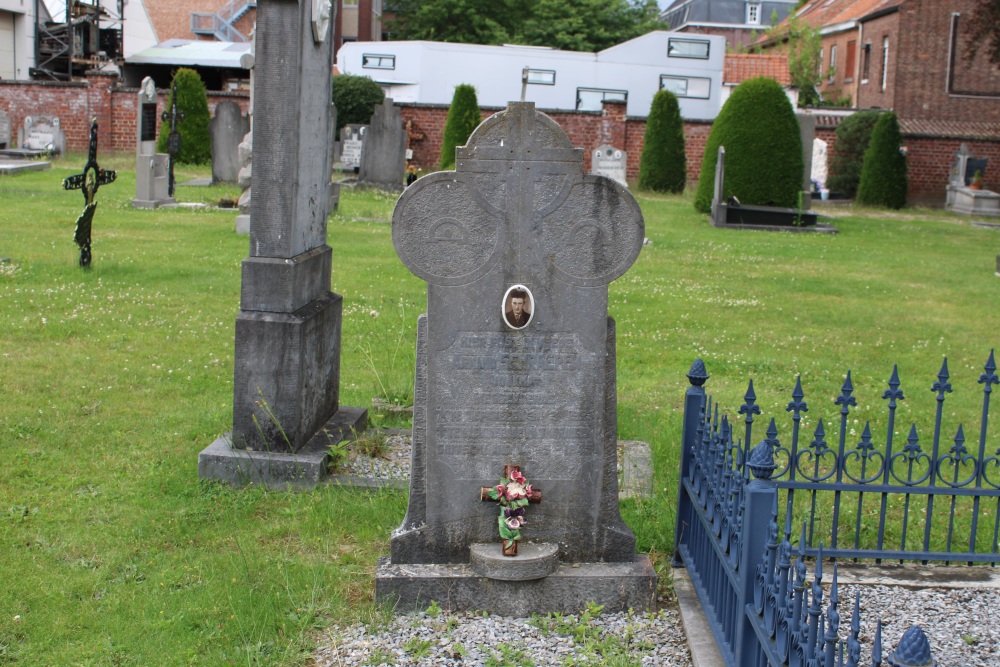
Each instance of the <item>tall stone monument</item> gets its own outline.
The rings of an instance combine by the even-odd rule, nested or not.
[[[393,243],[405,266],[428,283],[428,312],[419,318],[410,492],[407,515],[391,539],[391,558],[381,560],[376,573],[376,597],[395,600],[402,609],[427,607],[431,600],[452,609],[481,609],[504,614],[579,610],[590,600],[610,610],[647,609],[653,604],[656,577],[647,557],[636,555],[634,534],[622,521],[618,508],[615,322],[608,315],[608,284],[626,272],[640,252],[645,227],[638,205],[626,189],[610,178],[583,174],[583,154],[555,122],[528,103],[513,103],[482,123],[457,153],[457,169],[423,177],[402,194],[393,213]],[[535,485],[529,499],[545,501],[527,507],[523,546],[516,557],[502,556],[496,508],[480,500],[514,466]]]
[[[237,183],[241,165],[239,157],[239,146],[245,136],[250,130],[249,116],[243,115],[238,104],[230,100],[217,103],[214,116],[209,123],[212,154],[212,183]]]
[[[132,203],[135,208],[154,209],[165,204],[171,204],[176,201],[168,194],[169,184],[169,155],[156,152],[157,133],[156,129],[157,117],[157,94],[152,77],[145,77],[142,82],[138,95],[137,113],[136,196]]]
[[[199,476],[237,482],[248,481],[282,485],[313,485],[325,474],[327,451],[348,429],[362,427],[367,411],[339,406],[339,385],[342,297],[330,291],[332,251],[326,242],[333,132],[331,1],[261,0],[257,12],[252,187],[249,257],[243,262],[240,310],[236,323],[233,422],[232,436],[222,436],[199,455]]]
[[[391,98],[386,98],[382,104],[376,106],[365,136],[360,159],[359,184],[372,186],[391,191],[399,191],[403,189],[403,180],[405,168],[407,134],[403,127],[399,108],[395,107]]]

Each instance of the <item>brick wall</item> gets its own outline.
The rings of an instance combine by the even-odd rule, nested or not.
[[[161,42],[170,39],[199,39],[199,36],[191,32],[191,14],[195,12],[203,13],[214,12],[227,3],[229,0],[144,0],[145,7],[155,31],[157,40]]]
[[[23,126],[25,116],[48,112],[59,117],[66,135],[68,150],[79,152],[87,150],[90,118],[98,117],[101,151],[130,153],[135,150],[137,88],[117,87],[117,79],[94,74],[87,82],[32,82],[0,80],[0,108],[10,114],[14,141],[17,128]],[[974,154],[991,159],[985,186],[1000,191],[1000,138],[993,141],[966,139],[959,136],[946,138],[917,135],[903,135],[909,158],[910,197],[915,201],[942,203],[948,179],[948,170],[961,143],[965,141]],[[625,116],[624,104],[606,104],[603,112],[554,111],[549,115],[566,131],[573,144],[584,148],[584,168],[591,169],[591,150],[604,143],[623,147],[628,154],[627,177],[636,180],[644,141],[646,119]],[[410,133],[410,147],[413,151],[413,163],[425,171],[436,171],[448,107],[444,105],[401,104],[401,116]],[[697,181],[711,122],[685,122],[688,183]],[[236,100],[244,114],[249,110],[249,94],[212,92],[208,94],[210,112],[222,100]],[[828,142],[830,156],[837,150],[833,128],[819,127],[816,136]],[[157,111],[164,110],[168,91],[160,90]],[[501,109],[483,108],[481,112],[483,119]]]
[[[26,116],[43,113],[57,116],[66,135],[68,151],[84,152],[88,149],[90,120],[97,117],[99,125],[99,145],[102,152],[133,152],[136,144],[136,108],[138,88],[119,87],[117,77],[91,73],[86,82],[37,82],[0,80],[0,108],[11,116],[12,141],[16,142],[17,128],[22,127]],[[245,115],[249,109],[249,94],[245,92],[208,92],[209,112],[214,115],[215,106],[222,100],[236,101]],[[164,110],[168,94],[168,90],[158,90],[158,112]]]
[[[859,80],[856,87],[857,93],[853,103],[860,108],[873,108],[894,109],[899,58],[901,51],[899,36],[900,13],[896,12],[865,23],[858,53],[859,69]],[[886,74],[886,87],[882,89],[883,59],[884,55],[883,40],[888,37],[889,50]],[[870,45],[869,77],[865,80],[861,69],[864,65],[864,45]]]

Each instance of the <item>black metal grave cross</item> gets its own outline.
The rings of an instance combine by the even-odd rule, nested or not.
[[[167,141],[167,151],[169,156],[168,163],[168,196],[173,198],[175,189],[174,166],[174,161],[177,154],[179,153],[181,145],[181,136],[177,129],[177,123],[184,120],[184,113],[177,108],[177,86],[175,82],[172,87],[171,102],[171,107],[169,111],[162,112],[161,117],[164,122],[170,120],[170,131]]]
[[[97,148],[98,126],[97,120],[93,119],[91,127],[88,154],[88,158],[82,173],[65,178],[63,182],[63,188],[67,190],[81,189],[85,198],[85,207],[83,213],[77,218],[74,240],[81,250],[79,263],[81,267],[88,268],[91,262],[91,237],[92,223],[97,204],[95,197],[99,186],[111,183],[117,178],[117,171],[100,169],[97,162]]]

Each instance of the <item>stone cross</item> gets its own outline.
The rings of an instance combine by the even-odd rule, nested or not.
[[[495,522],[467,502],[503,463],[514,460],[535,470],[533,477],[547,487],[549,503],[534,516],[531,538],[559,544],[560,557],[571,562],[615,562],[634,558],[634,536],[620,519],[617,501],[617,447],[614,322],[607,314],[608,284],[626,271],[640,253],[644,228],[641,212],[629,191],[609,178],[583,174],[583,156],[557,124],[529,103],[513,103],[484,122],[457,153],[457,169],[423,177],[401,195],[393,215],[393,243],[405,266],[428,283],[428,313],[419,320],[410,500],[407,515],[391,541],[392,563],[468,563],[470,543],[495,540]],[[504,307],[514,289],[526,295],[532,315],[527,324],[515,327],[505,318]],[[448,494],[437,490],[443,482],[450,486]]]
[[[184,120],[184,113],[177,108],[177,86],[175,82],[172,87],[171,103],[171,107],[169,111],[163,111],[161,117],[164,122],[170,120],[170,131],[167,142],[167,150],[169,157],[168,167],[169,171],[168,192],[169,197],[174,197],[175,191],[174,163],[181,146],[181,136],[177,129],[177,123]]]
[[[85,199],[85,207],[83,212],[77,220],[74,239],[81,250],[79,263],[81,267],[88,268],[91,262],[91,237],[92,223],[97,204],[95,197],[99,186],[114,182],[117,176],[116,171],[100,169],[97,162],[98,124],[95,118],[91,126],[88,154],[88,160],[85,165],[83,172],[66,178],[63,182],[63,188],[67,190],[81,189]]]

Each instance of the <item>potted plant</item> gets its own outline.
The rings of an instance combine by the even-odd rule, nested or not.
[[[983,186],[982,185],[982,175],[980,170],[976,170],[973,175],[968,188],[975,190],[981,190]]]

